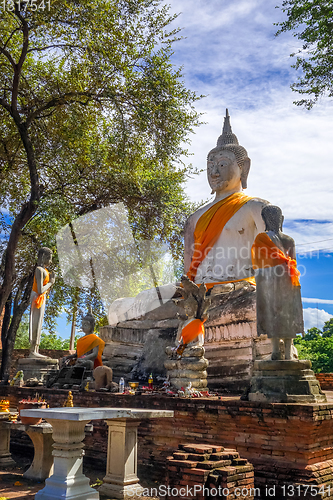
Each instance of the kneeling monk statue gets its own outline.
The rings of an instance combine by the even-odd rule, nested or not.
[[[102,354],[105,346],[105,342],[93,333],[95,325],[95,319],[90,308],[89,312],[82,320],[82,331],[86,334],[77,341],[76,353],[63,358],[64,361],[72,359],[76,359],[76,365],[81,366],[85,366],[87,369],[92,370],[97,367],[103,365],[102,360]]]

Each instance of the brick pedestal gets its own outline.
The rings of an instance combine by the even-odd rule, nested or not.
[[[167,459],[168,477],[167,475],[168,494],[165,500],[188,500],[192,499],[201,500],[216,498],[222,498],[229,500],[237,498],[241,500],[252,500],[254,496],[254,470],[252,465],[245,459],[240,458],[238,451],[231,449],[226,449],[221,446],[202,444],[179,444],[179,450]]]

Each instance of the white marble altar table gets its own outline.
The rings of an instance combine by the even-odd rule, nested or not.
[[[34,480],[43,481],[53,473],[53,458],[52,454],[53,440],[53,427],[48,423],[42,423],[35,425],[30,425],[19,422],[11,422],[7,421],[2,423],[3,428],[10,431],[12,430],[25,431],[30,438],[34,447],[34,458],[29,468],[24,472],[23,477]],[[93,426],[88,423],[85,427],[85,433],[92,432]]]
[[[99,500],[99,493],[89,486],[89,480],[82,471],[84,428],[88,421],[102,419],[106,421],[109,429],[108,436],[107,469],[103,484],[100,488],[101,492],[114,498],[134,498],[139,497],[141,489],[137,475],[137,429],[141,419],[152,418],[173,417],[174,411],[124,408],[83,408],[57,408],[21,410],[22,416],[37,417],[43,418],[52,425],[54,442],[53,446],[54,468],[54,474],[46,480],[45,487],[36,494],[35,500]]]

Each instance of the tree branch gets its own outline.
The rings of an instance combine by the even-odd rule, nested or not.
[[[18,9],[18,5],[15,3],[15,14],[21,22],[23,34],[23,43],[20,57],[18,62],[15,66],[13,83],[12,100],[11,106],[13,111],[17,111],[17,102],[20,78],[23,64],[26,58],[28,48],[29,44],[29,30],[28,25],[25,19],[21,15]]]
[[[12,66],[15,71],[16,69],[16,64],[11,55],[4,47],[2,49],[0,46],[0,53],[4,54]]]
[[[29,53],[35,51],[42,51],[54,48],[64,48],[68,47],[69,48],[86,49],[86,47],[81,46],[77,45],[65,44],[53,44],[55,45],[51,45],[44,47],[34,47],[28,50],[27,53]]]
[[[11,112],[11,108],[9,104],[4,100],[6,99],[0,98],[0,105],[6,109],[10,114]]]
[[[5,49],[7,46],[9,42],[13,36],[17,31],[20,31],[20,28],[17,28],[13,31],[12,32],[9,37],[5,43],[3,48]]]
[[[80,104],[87,104],[90,99],[96,99],[101,96],[97,94],[90,92],[70,92],[62,95],[58,97],[54,97],[48,102],[36,110],[27,117],[26,123],[28,127],[34,119],[42,112],[54,107],[61,105],[68,104],[68,101],[72,101],[77,100],[75,99],[83,96],[89,98],[84,103],[80,102]]]

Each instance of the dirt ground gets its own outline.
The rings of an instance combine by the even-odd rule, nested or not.
[[[23,478],[23,474],[30,465],[32,459],[23,457],[20,455],[11,455],[16,462],[16,466],[0,470],[0,500],[33,500],[37,492],[45,486],[44,482],[39,482],[30,480]],[[84,473],[90,480],[90,485],[96,488],[99,486],[104,475],[103,471],[94,469],[89,466],[84,466]],[[145,481],[140,481],[141,486],[145,488],[151,488],[155,486],[154,484],[149,484]],[[144,500],[158,500],[158,497],[140,497]],[[101,500],[116,500],[109,497],[100,495]]]

